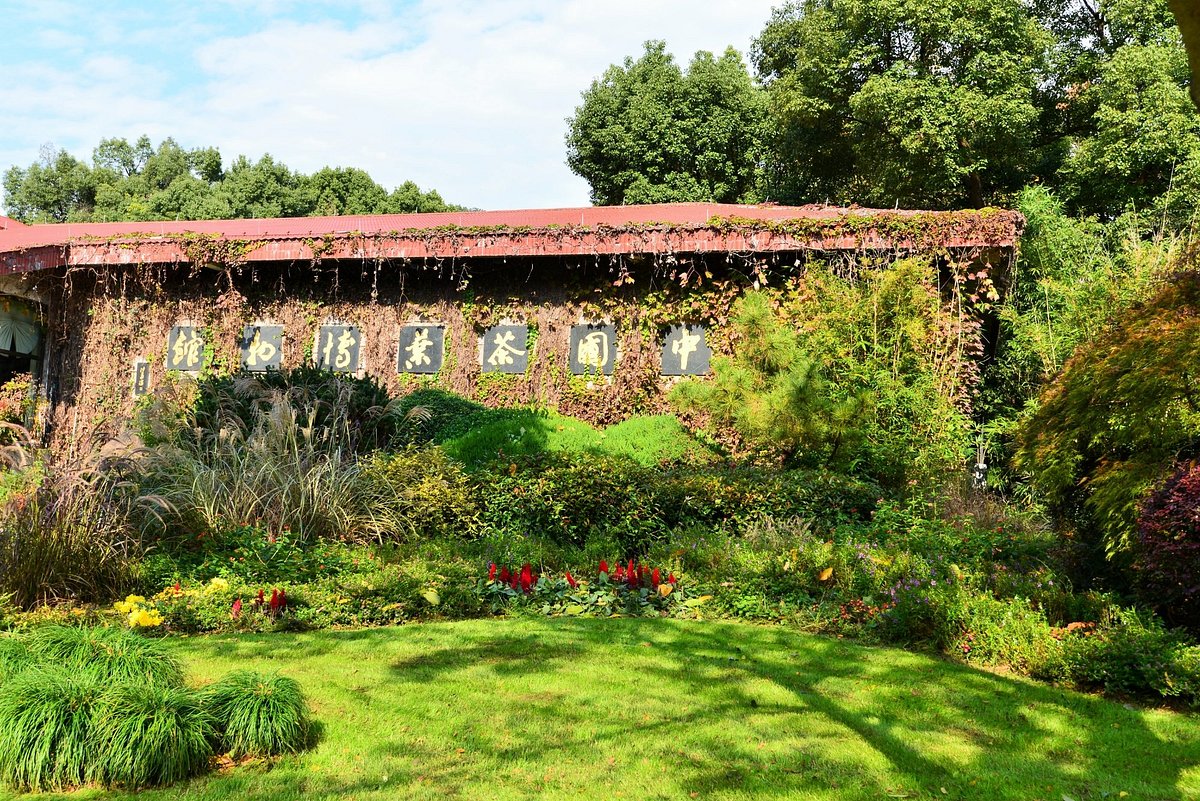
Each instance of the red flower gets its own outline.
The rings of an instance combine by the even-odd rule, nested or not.
[[[182,590],[181,585],[178,580],[174,585],[173,590],[175,594],[182,594]]]
[[[673,572],[669,574],[667,580],[669,584],[673,585],[677,584],[677,580],[675,576],[674,577]]]
[[[656,567],[651,572],[651,582],[653,587],[656,588],[660,585],[660,569]]]
[[[605,574],[609,573],[609,566],[606,560],[601,560],[599,564],[599,572]]]
[[[509,567],[505,566],[501,568],[499,576],[500,581],[504,583],[508,583],[512,577]]]
[[[521,570],[519,582],[522,592],[527,593],[531,590],[533,583],[532,569],[530,563],[525,563]]]
[[[260,589],[254,602],[258,606],[260,607],[267,602],[266,601],[264,591]]]
[[[285,592],[278,589],[273,589],[271,598],[268,604],[272,614],[277,614],[286,607],[287,602]]]
[[[615,572],[613,575],[613,579],[618,582],[622,581],[625,577],[625,570],[623,566],[618,564]]]
[[[497,568],[494,562],[489,565],[488,578],[489,582],[494,582],[496,578]]]
[[[231,618],[236,620],[236,619],[240,618],[242,610],[243,603],[240,597],[233,602],[231,609]]]
[[[578,582],[573,577],[569,570],[565,572],[565,578],[568,584],[571,588],[575,588],[578,586]]]
[[[640,576],[636,567],[632,559],[629,561],[626,574],[628,583],[631,588],[637,588],[640,584]]]

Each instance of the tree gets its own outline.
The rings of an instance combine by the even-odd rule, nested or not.
[[[1127,552],[1133,540],[1139,502],[1156,482],[1168,476],[1178,461],[1200,455],[1200,272],[1180,273],[1148,302],[1132,306],[1108,329],[1080,348],[1042,395],[1039,406],[1018,431],[1017,465],[1032,477],[1061,523],[1074,529],[1086,541],[1101,544],[1111,556]]]
[[[1191,70],[1191,96],[1196,106],[1200,108],[1200,7],[1190,0],[1169,0],[1171,8],[1177,20],[1187,49]]]
[[[47,145],[38,161],[24,169],[13,166],[4,173],[5,209],[13,218],[26,222],[62,222],[88,219],[96,203],[96,186],[94,177],[88,166],[61,149],[57,151]]]
[[[679,201],[739,202],[753,199],[763,106],[761,94],[754,86],[739,53],[730,48],[719,59],[704,51],[697,52],[686,73],[678,68],[663,41],[649,41],[640,59],[625,58],[623,66],[613,65],[583,93],[583,102],[568,121],[567,165],[590,183],[592,202],[603,205]]]
[[[1036,96],[1052,39],[1022,0],[796,0],[777,9],[751,51],[758,75],[768,90],[772,137],[766,189],[771,198],[789,202],[832,201],[875,205],[944,208],[983,205],[1023,186],[1038,159],[1037,122],[1040,114]]]
[[[734,357],[713,357],[714,379],[710,382],[683,382],[674,390],[673,399],[684,408],[706,411],[718,422],[733,426],[747,441],[759,447],[780,452],[788,465],[845,465],[850,459],[858,432],[855,424],[861,405],[857,398],[836,401],[816,361],[802,350],[796,334],[779,323],[767,295],[751,291],[736,302],[732,316],[739,346]]]
[[[146,135],[135,142],[116,138],[102,140],[93,152],[91,167],[62,150],[45,149],[40,160],[27,168],[12,167],[4,173],[5,208],[12,217],[28,222],[108,221],[306,216],[320,214],[374,214],[413,211],[449,211],[463,208],[445,203],[437,192],[424,192],[409,180],[390,194],[364,171],[353,168],[324,168],[309,177],[293,171],[267,154],[254,162],[241,155],[225,171],[219,151],[212,147],[185,149],[169,137],[155,147]]]

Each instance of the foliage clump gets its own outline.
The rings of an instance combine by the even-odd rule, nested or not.
[[[1168,622],[1200,631],[1200,465],[1190,463],[1182,466],[1142,502],[1137,524],[1137,533],[1132,571],[1135,586],[1144,603],[1153,608]]]
[[[857,397],[835,400],[815,360],[802,351],[797,335],[780,324],[766,294],[748,293],[735,304],[732,319],[735,331],[735,356],[713,358],[714,381],[681,383],[673,395],[684,408],[708,411],[718,423],[733,425],[750,443],[780,450],[787,465],[845,464],[851,459],[859,432],[857,425],[863,402]]]
[[[297,752],[305,748],[309,740],[312,725],[302,690],[295,680],[277,675],[265,675],[249,671],[235,671],[206,688],[203,694],[204,705],[215,721],[225,750],[235,758],[247,755],[263,757]]]
[[[185,688],[154,684],[122,683],[112,687],[101,695],[93,713],[90,744],[90,776],[105,785],[134,789],[172,784],[206,771],[213,754],[213,743],[216,739],[212,720],[196,692]]]
[[[1168,472],[1177,459],[1193,454],[1200,443],[1200,388],[1197,384],[1196,365],[1200,364],[1200,273],[1187,272],[1173,278],[1148,302],[1136,305],[1113,321],[1112,327],[1074,355],[1041,398],[1040,406],[1019,429],[1018,465],[1029,472],[1061,521],[1074,526],[1083,537],[1102,544],[1109,554],[1127,553],[1135,539],[1138,504],[1147,491]]]

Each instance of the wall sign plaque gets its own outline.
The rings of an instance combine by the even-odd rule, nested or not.
[[[572,374],[579,375],[612,375],[616,357],[616,331],[614,326],[607,324],[581,324],[571,327],[569,361]]]
[[[362,340],[362,335],[357,326],[342,324],[327,324],[319,327],[314,354],[316,366],[322,369],[338,372],[354,372],[358,370]]]
[[[171,328],[168,338],[165,366],[167,370],[186,372],[196,372],[203,368],[204,362],[205,341],[198,327],[191,325],[177,325]]]
[[[444,359],[444,342],[445,326],[436,324],[414,324],[404,326],[400,333],[397,369],[398,373],[435,374],[441,369]]]
[[[132,395],[134,398],[141,397],[149,393],[151,388],[151,367],[150,362],[144,359],[136,359],[133,365],[132,378]]]
[[[496,325],[486,331],[482,339],[482,372],[487,373],[494,372],[512,374],[520,374],[526,371],[529,357],[527,346],[529,330],[526,325]]]
[[[711,351],[706,342],[706,333],[703,326],[693,325],[677,325],[670,328],[664,341],[662,353],[662,374],[668,376],[703,375],[708,373]]]
[[[262,372],[281,369],[283,325],[245,325],[240,343],[242,368],[251,372]]]

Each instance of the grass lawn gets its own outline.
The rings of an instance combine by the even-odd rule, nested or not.
[[[514,619],[291,635],[227,636],[171,640],[193,678],[208,680],[234,668],[276,669],[301,681],[325,730],[316,750],[269,766],[253,765],[137,796],[96,791],[24,798],[281,800],[286,799],[853,799],[882,798],[1019,799],[1200,799],[1200,717],[1136,708],[901,651],[863,647],[777,628],[661,620]]]

